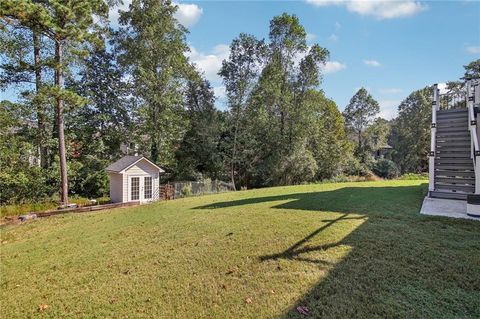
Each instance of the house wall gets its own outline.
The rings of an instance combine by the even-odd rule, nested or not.
[[[123,202],[123,194],[122,190],[123,182],[123,176],[122,174],[114,173],[109,173],[110,189],[110,197],[111,201],[115,203],[118,202]]]
[[[152,200],[158,200],[159,194],[159,172],[157,168],[149,163],[145,160],[142,160],[125,171],[123,175],[123,187],[122,194],[124,201],[129,201],[129,178],[132,176],[152,176],[152,186],[153,196]]]

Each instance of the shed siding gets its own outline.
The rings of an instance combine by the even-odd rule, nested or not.
[[[158,168],[149,163],[145,160],[142,160],[137,163],[131,167],[126,170],[123,175],[123,201],[129,201],[129,176],[152,176],[152,189],[153,195],[152,200],[158,200],[159,196],[159,175]],[[140,190],[143,191],[143,189]]]
[[[125,202],[129,201],[128,192],[128,175],[126,174],[122,174],[122,180],[123,182],[122,187],[122,191],[123,201]]]
[[[142,160],[137,163],[125,171],[125,174],[130,175],[149,175],[158,174],[158,170],[157,168],[146,161]]]
[[[122,192],[122,178],[123,178],[122,174],[113,173],[109,173],[110,181],[110,198],[112,202],[121,202],[123,201]]]

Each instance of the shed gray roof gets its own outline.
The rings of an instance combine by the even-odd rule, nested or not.
[[[109,165],[106,169],[108,171],[119,172],[126,168],[130,166],[142,158],[144,156],[124,156],[115,162]]]
[[[120,172],[134,164],[139,161],[143,159],[159,169],[160,173],[165,171],[150,161],[146,158],[142,156],[124,156],[117,161],[109,165],[106,169],[107,171],[116,172]]]

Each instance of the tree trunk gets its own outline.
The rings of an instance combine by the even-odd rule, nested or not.
[[[232,181],[234,191],[236,191],[235,180],[234,175],[235,171],[235,167],[236,149],[237,138],[238,128],[238,119],[236,122],[234,134],[233,150],[232,154],[231,169],[231,183]]]
[[[35,77],[36,97],[36,101],[35,101],[37,113],[38,139],[40,162],[40,166],[43,168],[47,168],[48,164],[47,159],[46,133],[45,129],[46,121],[44,106],[39,96],[42,83],[41,53],[41,49],[40,38],[38,32],[34,30],[33,33],[34,60]]]
[[[62,53],[62,44],[59,40],[55,40],[55,59],[56,63],[55,78],[55,85],[58,91],[56,98],[56,118],[58,139],[58,143],[60,162],[61,188],[61,205],[68,205],[68,178],[67,174],[66,151],[65,145],[64,124],[63,112],[64,104],[63,98],[61,97],[60,92],[63,86],[63,76]]]
[[[358,132],[358,148],[360,152],[362,145],[362,132],[360,129]]]

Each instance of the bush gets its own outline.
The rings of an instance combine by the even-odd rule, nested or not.
[[[313,181],[318,168],[317,164],[311,152],[302,146],[294,149],[288,156],[282,158],[278,167],[279,169],[275,172],[280,185],[285,185],[299,184],[303,183]]]
[[[387,159],[379,159],[378,161],[374,163],[373,168],[373,172],[380,177],[390,179],[395,178],[399,176],[400,172],[398,167],[394,162]]]
[[[181,192],[183,197],[187,197],[192,195],[192,189],[191,184],[188,184],[183,187]]]
[[[357,176],[366,177],[371,175],[371,172],[367,165],[361,163],[357,158],[351,157],[346,163],[344,168],[343,171],[344,174],[350,176]]]
[[[46,183],[44,175],[42,171],[39,167],[31,166],[32,167],[25,166],[22,171],[18,170],[19,171],[0,171],[0,204],[13,203],[20,203],[28,201],[37,201],[51,196],[56,190]]]

